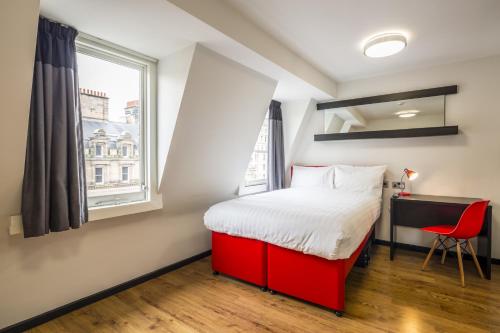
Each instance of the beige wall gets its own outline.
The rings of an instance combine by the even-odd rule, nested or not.
[[[243,175],[259,129],[276,85],[273,81],[217,54],[201,48],[195,53],[172,141],[172,147],[167,156],[166,176],[161,187],[165,203],[163,210],[91,222],[79,229],[28,239],[8,235],[9,216],[20,213],[20,193],[23,170],[38,7],[38,1],[3,1],[0,10],[3,14],[0,23],[0,43],[10,47],[2,48],[0,65],[0,92],[4,104],[1,110],[0,135],[1,174],[0,201],[0,328],[10,325],[210,249],[210,236],[203,224],[203,214],[210,204],[233,195]],[[170,92],[161,90],[158,99]]]
[[[384,164],[388,166],[387,179],[396,180],[404,167],[415,169],[421,174],[412,185],[413,193],[487,198],[492,200],[493,208],[493,256],[500,259],[500,242],[497,238],[500,220],[500,177],[496,176],[500,168],[500,112],[498,104],[500,68],[500,56],[480,60],[455,64],[392,75],[339,84],[339,98],[350,98],[454,84],[458,84],[460,93],[447,97],[446,119],[448,125],[459,124],[460,134],[455,136],[416,138],[314,142],[313,135],[322,131],[322,113],[315,111],[302,139],[302,143],[295,157],[295,161],[313,164],[339,163],[360,164]],[[430,240],[417,230],[402,228],[398,234],[398,241],[420,245],[430,245]],[[377,237],[388,240],[389,236],[388,201],[389,194],[387,190],[384,205],[384,218],[378,226]]]
[[[2,176],[0,190],[0,219],[4,232],[7,225],[4,223],[9,215],[18,214],[20,210],[21,183],[23,174],[28,115],[34,59],[39,0],[27,0],[25,1],[3,1],[0,8],[1,15],[0,26],[0,41],[2,46],[0,56],[0,96],[2,103],[0,110],[0,151],[1,155],[0,172]],[[0,259],[4,252],[0,250]]]

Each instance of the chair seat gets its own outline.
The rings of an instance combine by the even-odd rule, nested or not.
[[[432,226],[421,228],[422,231],[429,232],[437,234],[441,234],[443,235],[451,233],[455,228],[457,226],[453,225],[435,225],[437,226]]]

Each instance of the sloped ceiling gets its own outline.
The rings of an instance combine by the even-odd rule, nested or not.
[[[329,99],[333,97],[336,91],[336,82],[313,67],[288,49],[282,46],[280,41],[276,40],[241,16],[236,18],[230,13],[226,13],[232,9],[219,0],[174,1],[154,0],[41,0],[41,14],[59,22],[73,26],[80,31],[155,58],[161,59],[194,43],[198,43],[239,63],[255,70],[278,81],[279,85],[274,97],[281,100],[303,98]],[[218,17],[222,22],[232,18],[224,27],[216,27],[220,22],[204,20],[196,16],[214,13],[224,14]]]
[[[232,197],[235,193],[247,167],[251,153],[275,89],[277,82],[220,55],[198,44],[194,51],[171,142],[163,172],[160,190],[163,194],[164,208],[170,211],[182,211],[200,208]],[[160,95],[169,91],[159,91]],[[166,111],[159,109],[159,113]]]

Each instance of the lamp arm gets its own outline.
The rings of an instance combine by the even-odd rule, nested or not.
[[[404,171],[400,181],[400,189],[401,191],[399,192],[404,192],[405,188],[406,187],[404,182],[403,181],[404,177],[406,174]]]

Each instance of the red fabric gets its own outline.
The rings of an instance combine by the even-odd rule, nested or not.
[[[345,280],[347,276],[362,250],[371,233],[369,233],[364,240],[350,258],[337,260],[330,260],[279,247],[268,243],[268,287],[273,290],[339,311],[344,310]]]
[[[267,243],[261,241],[228,235],[222,233],[212,232],[212,270],[246,281],[263,287],[267,286]]]
[[[486,201],[478,201],[471,204],[465,209],[456,225],[444,225],[432,226],[421,228],[422,231],[430,232],[457,239],[467,239],[475,237],[479,234],[483,224],[486,210],[490,201],[484,200]]]

